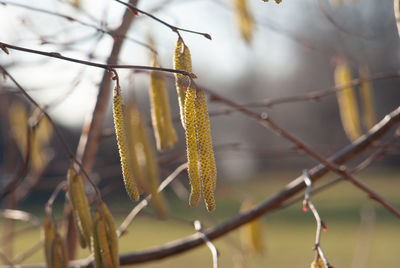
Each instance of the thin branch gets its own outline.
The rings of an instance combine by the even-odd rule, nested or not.
[[[202,225],[200,221],[197,220],[193,222],[195,229],[201,236],[201,237],[205,242],[207,246],[210,250],[212,255],[213,261],[213,268],[218,268],[218,258],[219,254],[217,249],[213,243],[209,240],[205,234],[204,234]]]
[[[307,207],[311,210],[315,218],[317,225],[315,241],[315,249],[317,253],[315,258],[315,262],[318,262],[319,257],[323,261],[325,268],[331,268],[331,267],[325,256],[321,246],[320,247],[320,242],[321,232],[322,228],[325,228],[325,224],[322,220],[317,210],[313,204],[310,198],[311,191],[312,187],[312,182],[306,169],[305,171],[304,169],[303,174],[304,181],[307,187],[306,189],[304,198],[303,203],[303,209],[305,212]]]
[[[118,0],[113,0],[129,8],[135,14],[140,13],[147,16],[152,19],[164,25],[169,28],[174,32],[176,32],[179,36],[179,31],[182,31],[191,33],[201,35],[205,37],[210,40],[212,39],[210,35],[208,33],[204,33],[196,31],[186,29],[175,26],[170,24],[147,12],[137,8],[137,7],[128,3]]]
[[[347,172],[345,167],[341,167],[326,159],[308,146],[302,141],[282,128],[276,123],[265,113],[259,114],[252,111],[241,105],[221,96],[210,90],[196,86],[198,89],[202,90],[211,96],[215,100],[225,104],[237,110],[243,114],[254,119],[263,126],[270,129],[278,135],[295,144],[298,150],[301,150],[334,172],[341,176],[343,176],[354,185],[369,195],[368,196],[379,203],[389,211],[400,218],[400,211],[381,196],[355,178],[348,172]],[[362,140],[365,135],[357,139]],[[194,80],[191,84],[195,85]],[[377,125],[373,129],[369,130],[372,131]]]
[[[152,197],[151,193],[149,195],[136,205],[124,220],[121,224],[117,231],[118,235],[119,236],[120,236],[124,235],[131,222],[142,209],[147,206]],[[177,167],[160,185],[158,189],[158,193],[164,190],[166,186],[170,184],[181,172],[187,168],[187,163],[184,163]]]
[[[88,27],[94,29],[98,32],[103,33],[101,34],[106,34],[113,38],[117,37],[121,37],[126,39],[132,42],[142,46],[145,47],[150,50],[154,53],[157,54],[157,53],[152,47],[147,44],[129,36],[125,35],[120,36],[111,31],[103,29],[93,24],[87,23],[72,16],[53,11],[26,5],[23,4],[6,1],[0,0],[0,4],[6,5],[10,5],[18,7],[27,9],[33,11],[42,13],[62,18],[68,21],[75,22],[83,26]]]
[[[99,194],[98,190],[94,182],[92,181],[87,173],[82,166],[82,164],[77,160],[75,156],[69,148],[61,133],[59,129],[47,112],[30,96],[27,92],[15,79],[5,68],[0,65],[0,69],[3,73],[4,74],[8,76],[21,92],[34,106],[38,108],[43,115],[47,118],[49,122],[52,126],[57,137],[64,149],[70,159],[79,166],[82,172],[93,187],[97,194],[98,196]],[[0,196],[0,200],[5,197],[3,195],[3,192]],[[30,138],[28,138],[28,145],[30,141]],[[29,159],[27,156],[26,159]],[[27,155],[28,156],[28,152]]]
[[[149,66],[133,65],[129,65],[107,64],[97,63],[64,56],[57,52],[47,52],[38,50],[30,49],[1,42],[0,43],[0,47],[3,47],[16,50],[34,54],[55,58],[67,61],[85,65],[104,69],[108,70],[115,69],[135,69],[149,71],[157,71],[173,73],[181,74],[190,77],[195,78],[195,75],[186,71],[167,68]]]
[[[246,212],[240,214],[216,226],[204,231],[204,234],[211,240],[221,237],[226,234],[255,219],[280,208],[281,205],[300,192],[304,190],[305,187],[303,175],[288,184],[279,192],[252,209]],[[204,244],[204,240],[196,234],[187,237],[173,241],[161,246],[138,252],[121,255],[120,260],[121,265],[129,265],[137,263],[142,263],[161,259],[187,251]],[[329,158],[329,161],[337,164],[341,164],[348,161],[362,152],[370,146],[375,141],[391,130],[395,126],[400,123],[400,107],[386,116],[386,117],[372,128],[368,134],[363,136]],[[320,164],[307,171],[312,181],[316,182],[330,170],[325,166]],[[87,267],[93,267],[90,263]]]

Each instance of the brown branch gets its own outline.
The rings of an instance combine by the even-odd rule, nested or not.
[[[116,36],[113,31],[106,30],[95,25],[83,21],[69,15],[63,14],[62,13],[49,10],[26,5],[23,4],[6,1],[0,0],[0,4],[6,5],[10,5],[18,7],[23,8],[36,12],[38,12],[53,16],[59,17],[71,22],[75,22],[83,26],[91,28],[95,30],[100,33],[109,35],[110,37],[115,38]],[[145,43],[135,39],[126,35],[122,35],[124,36],[119,36],[117,37],[122,37],[132,42],[140,45],[150,50],[154,53],[157,53],[152,47]]]
[[[147,12],[137,8],[136,6],[129,3],[126,3],[122,1],[118,0],[113,0],[121,4],[126,6],[129,9],[135,14],[140,13],[162,24],[171,29],[171,30],[179,35],[179,31],[182,31],[191,33],[201,35],[205,37],[210,40],[212,39],[210,35],[208,33],[204,33],[191,30],[182,28],[172,25],[161,19]]]
[[[279,208],[281,204],[287,201],[305,188],[303,176],[300,176],[287,185],[278,193],[247,212],[238,215],[212,228],[208,229],[204,232],[208,239],[213,240],[222,236],[257,218],[275,210]],[[196,233],[185,238],[170,242],[160,247],[152,248],[144,251],[122,255],[120,258],[121,265],[129,265],[137,263],[142,263],[161,259],[187,251],[204,244],[204,240]],[[331,163],[341,164],[351,159],[362,152],[367,148],[376,140],[384,135],[400,122],[400,107],[389,114],[366,134],[329,158],[328,159]],[[316,182],[330,170],[325,166],[320,164],[307,171],[312,181]],[[91,264],[86,267],[92,267]]]
[[[245,115],[249,117],[254,119],[263,126],[270,129],[278,135],[281,136],[296,145],[297,149],[303,151],[310,156],[334,172],[341,176],[343,176],[354,185],[363,191],[368,194],[369,197],[379,203],[388,210],[399,218],[400,218],[400,211],[392,205],[386,200],[367,186],[363,184],[355,178],[348,172],[347,172],[345,167],[338,166],[334,163],[324,158],[324,157],[313,150],[307,145],[302,141],[293,135],[282,128],[277,124],[265,113],[259,114],[252,111],[243,106],[221,96],[205,88],[200,89],[212,96],[213,99],[225,104],[239,111]],[[361,136],[359,140],[363,138],[365,136]],[[195,85],[194,81],[191,83]]]
[[[195,75],[191,73],[185,71],[167,68],[149,66],[133,65],[122,65],[114,64],[118,61],[114,59],[110,61],[110,58],[107,64],[97,63],[64,56],[57,52],[48,52],[26,48],[9,44],[0,41],[0,47],[3,47],[16,50],[34,54],[41,55],[67,61],[85,65],[104,69],[108,70],[115,69],[133,69],[149,71],[157,71],[173,73],[181,74],[190,77],[195,78]],[[123,40],[125,39],[122,37],[115,38],[119,40]],[[114,42],[114,45],[118,43],[119,42]],[[118,55],[119,53],[120,47],[118,50]]]

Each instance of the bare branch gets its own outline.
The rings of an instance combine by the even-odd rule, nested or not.
[[[202,238],[205,242],[207,246],[210,250],[212,255],[213,261],[213,268],[218,268],[218,258],[219,254],[217,249],[213,243],[209,240],[205,234],[204,234],[202,225],[200,221],[196,220],[193,224],[194,224],[195,230],[200,234]]]
[[[280,208],[281,204],[287,201],[305,188],[304,179],[302,175],[288,184],[279,192],[252,209],[236,216],[212,228],[205,230],[204,234],[207,235],[208,239],[213,240],[222,236],[259,217]],[[120,258],[121,265],[129,265],[137,263],[142,263],[161,259],[187,251],[204,244],[204,240],[196,233],[185,238],[173,241],[159,247],[149,249],[144,251],[122,255]],[[375,141],[391,130],[395,126],[400,123],[400,107],[389,114],[371,129],[368,134],[363,136],[329,158],[332,163],[341,164],[348,161],[365,150]],[[320,164],[307,171],[312,181],[316,182],[330,170],[325,166]],[[91,263],[86,267],[93,267]]]

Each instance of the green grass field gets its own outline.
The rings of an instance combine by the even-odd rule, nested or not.
[[[311,198],[328,226],[328,231],[322,234],[321,244],[330,263],[335,267],[371,268],[378,267],[399,267],[400,259],[400,221],[347,182],[342,182]],[[189,208],[186,203],[171,195],[170,202],[171,217],[167,220],[160,220],[152,216],[152,211],[148,209],[134,220],[127,233],[120,241],[120,253],[139,251],[190,235],[194,232],[191,222],[196,219],[200,219],[206,227],[224,221],[237,213],[243,199],[250,195],[255,201],[261,201],[271,195],[296,176],[293,172],[265,174],[250,182],[230,183],[227,187],[219,186],[216,212],[208,214],[202,205],[197,208]],[[311,213],[303,213],[300,202],[282,210],[271,213],[262,219],[264,229],[262,234],[266,252],[262,256],[243,254],[238,230],[214,242],[220,253],[220,267],[309,267],[314,255],[313,248],[315,233],[315,221]],[[366,183],[400,208],[400,171],[385,171],[383,176],[381,170],[373,170],[359,176]],[[211,255],[207,247],[203,246],[186,253],[162,260],[134,266],[137,267],[188,267],[193,268],[212,267]],[[22,233],[17,239],[14,252],[21,252],[27,249],[40,239],[39,230]],[[118,214],[118,223],[122,220],[130,204],[122,207],[116,202],[109,202],[111,209]],[[26,264],[43,263],[43,252],[39,251],[23,263]],[[361,223],[360,212],[365,210],[372,218]],[[82,251],[80,255],[87,257],[88,251]],[[27,224],[19,224],[17,228],[23,228]],[[356,258],[358,265],[352,266]]]

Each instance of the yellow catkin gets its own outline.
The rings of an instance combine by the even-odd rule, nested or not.
[[[75,172],[73,168],[70,168],[67,173],[67,177],[69,188],[69,195],[71,202],[72,208],[74,213],[72,214],[77,218],[75,219],[78,229],[79,233],[83,235],[86,243],[81,243],[82,248],[87,246],[85,245],[90,245],[92,223],[90,210],[87,198],[85,192],[84,187],[81,176]]]
[[[101,257],[101,261],[106,268],[114,268],[114,264],[113,259],[111,253],[110,246],[107,233],[107,229],[104,217],[101,212],[99,212],[99,216],[96,216],[95,230],[97,236],[98,244],[100,248]]]
[[[369,69],[367,65],[361,65],[359,68],[360,78],[362,81],[360,85],[360,93],[363,110],[364,114],[363,113],[363,118],[364,124],[367,130],[371,129],[375,124],[376,122],[375,110],[373,94],[372,90],[371,81],[366,81],[363,79],[369,79],[370,77]]]
[[[316,261],[315,259],[313,262],[312,262],[310,267],[313,268],[325,268],[325,266],[321,258],[319,256]]]
[[[236,20],[241,36],[246,43],[250,44],[251,42],[252,37],[255,25],[254,20],[248,8],[246,0],[232,0],[234,1],[235,13]]]
[[[158,193],[159,179],[159,169],[156,157],[156,153],[150,138],[148,129],[137,107],[136,107],[134,113],[135,121],[134,123],[136,132],[135,137],[137,140],[137,148],[136,153],[141,154],[142,162],[141,166],[143,175],[143,180],[141,184],[144,191],[153,195],[152,203],[161,217],[165,218],[168,213],[168,209],[164,198],[162,193]]]
[[[135,179],[137,183],[137,187],[140,194],[147,192],[149,188],[146,181],[144,168],[145,164],[145,160],[143,147],[142,140],[142,120],[140,112],[136,104],[132,98],[130,98],[127,108],[128,130],[128,139],[131,155],[131,169],[133,173]]]
[[[186,142],[187,151],[188,171],[191,187],[190,201],[189,202],[191,206],[196,206],[199,200],[201,193],[201,189],[199,173],[198,164],[198,156],[196,136],[196,114],[195,107],[196,89],[189,87],[186,92],[186,95],[184,105],[185,118]]]
[[[282,2],[282,0],[276,0],[274,1],[278,4]],[[263,0],[264,2],[268,2],[270,0]]]
[[[215,208],[214,192],[216,187],[216,170],[215,163],[214,154],[212,146],[212,140],[210,132],[210,125],[207,106],[206,100],[203,91],[198,91],[196,95],[195,106],[196,115],[195,116],[196,125],[197,143],[199,155],[200,165],[200,176],[202,184],[202,190],[203,194],[206,204],[206,206],[209,211],[213,211]]]
[[[44,217],[43,221],[43,225],[44,245],[44,250],[46,263],[49,268],[51,265],[51,246],[56,235],[56,229],[54,224],[51,218],[51,216],[46,214]]]
[[[192,73],[192,68],[191,57],[189,49],[184,43],[182,39],[179,36],[176,46],[174,56],[174,69],[186,71]],[[180,109],[181,120],[183,127],[185,127],[184,118],[184,104],[186,92],[186,87],[187,89],[190,82],[188,77],[181,74],[175,74],[176,82],[176,86],[177,90]]]
[[[157,143],[157,149],[160,151],[168,150],[172,150],[178,139],[176,132],[173,125],[172,120],[168,95],[167,89],[161,72],[152,72],[151,77],[151,89],[150,93],[151,105],[158,105],[159,109],[156,109],[151,108],[152,112],[152,116],[153,128],[159,132],[155,134]],[[160,67],[155,56],[154,55],[153,67]],[[161,115],[161,120],[155,120],[153,117],[157,116],[157,110]],[[158,131],[158,121],[161,121],[162,127]],[[151,100],[157,95],[157,99]],[[162,134],[164,138],[161,139],[160,140]],[[159,138],[160,142],[158,140]]]
[[[394,0],[394,13],[396,21],[396,24],[398,32],[398,36],[400,37],[400,0]]]
[[[250,222],[244,225],[240,229],[240,238],[243,248],[247,251],[252,254],[262,254],[264,249],[263,240],[263,230],[262,221],[259,219]],[[254,203],[248,200],[242,203],[241,209],[241,213],[247,211],[254,207]]]
[[[100,209],[106,226],[108,242],[109,242],[109,246],[114,268],[118,268],[119,266],[118,242],[118,238],[117,234],[113,217],[108,208],[104,202],[103,201],[100,205]]]
[[[339,106],[339,109],[343,127],[349,139],[353,141],[362,135],[357,105],[356,97],[352,86],[347,86],[342,89],[337,91],[337,98]],[[342,87],[351,83],[352,79],[351,71],[344,61],[338,64],[334,72],[335,84],[336,87]]]
[[[57,232],[51,246],[51,255],[50,260],[51,258],[51,263],[49,267],[56,268],[67,268],[69,267],[68,262],[68,257],[65,243],[61,237]]]
[[[99,239],[97,231],[97,225],[99,221],[100,217],[100,212],[97,210],[96,210],[93,215],[93,227],[92,234],[93,232],[92,246],[94,257],[94,267],[97,268],[102,268],[102,263],[101,250],[99,242]]]
[[[165,119],[164,121],[165,114],[163,113],[161,99],[161,91],[166,91],[165,85],[160,72],[152,72],[151,75],[150,98],[150,102],[152,123],[156,141],[157,149],[160,151],[165,151],[167,142],[166,136]]]
[[[139,197],[139,192],[136,185],[135,179],[134,179],[130,164],[131,164],[131,161],[128,142],[127,137],[127,128],[125,116],[125,106],[124,108],[122,93],[120,88],[116,87],[114,91],[113,104],[113,110],[114,122],[119,150],[121,164],[124,183],[127,191],[130,197],[134,201],[138,201]]]

